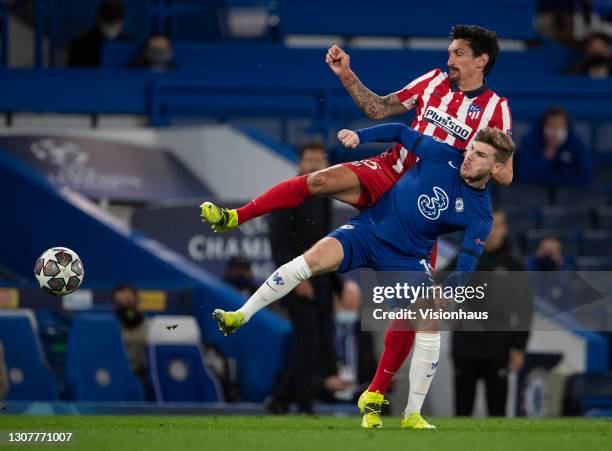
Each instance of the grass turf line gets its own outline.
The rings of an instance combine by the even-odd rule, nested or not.
[[[1,448],[21,449],[32,448],[97,451],[102,450],[185,451],[194,449],[234,451],[313,450],[366,450],[370,451],[411,449],[416,450],[468,451],[523,450],[536,451],[588,450],[607,449],[612,437],[612,420],[574,418],[554,419],[479,419],[459,418],[431,419],[439,428],[434,431],[401,430],[399,418],[384,417],[384,428],[380,430],[363,430],[359,427],[360,417],[303,417],[299,416],[261,417],[207,416],[203,417],[123,416],[58,416],[44,417],[1,415],[0,429],[4,434],[8,431],[70,431],[75,434],[72,444],[0,445]]]

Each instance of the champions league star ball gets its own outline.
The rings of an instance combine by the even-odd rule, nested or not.
[[[67,248],[59,247],[54,247],[44,252],[36,261],[34,270],[36,278],[41,288],[50,294],[57,296],[63,296],[73,292],[81,285],[84,277],[83,265],[78,255],[73,251]]]

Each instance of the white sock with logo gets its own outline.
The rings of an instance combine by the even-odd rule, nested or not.
[[[420,413],[425,398],[429,389],[432,380],[437,369],[440,351],[440,333],[418,333],[417,331],[409,373],[410,392],[407,405],[404,414],[406,417],[415,412]]]
[[[291,291],[300,283],[310,278],[312,273],[302,254],[300,256],[283,265],[271,274],[268,278],[238,311],[244,313],[245,317],[245,322],[250,320],[253,315],[273,302],[285,296]]]

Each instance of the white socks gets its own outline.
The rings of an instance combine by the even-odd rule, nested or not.
[[[273,302],[283,297],[291,291],[300,283],[310,278],[312,273],[303,256],[301,255],[283,265],[274,272],[268,278],[238,311],[244,313],[245,317],[245,322],[250,320],[253,315]]]
[[[440,333],[418,333],[417,331],[409,373],[410,392],[407,406],[404,413],[405,417],[415,412],[420,413],[425,398],[438,365],[440,350]]]

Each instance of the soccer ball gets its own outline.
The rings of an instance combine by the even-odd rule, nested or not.
[[[84,277],[83,265],[78,255],[73,251],[67,248],[59,247],[54,247],[44,252],[36,261],[34,270],[35,276],[41,288],[50,294],[57,296],[63,296],[73,292],[81,285]]]

